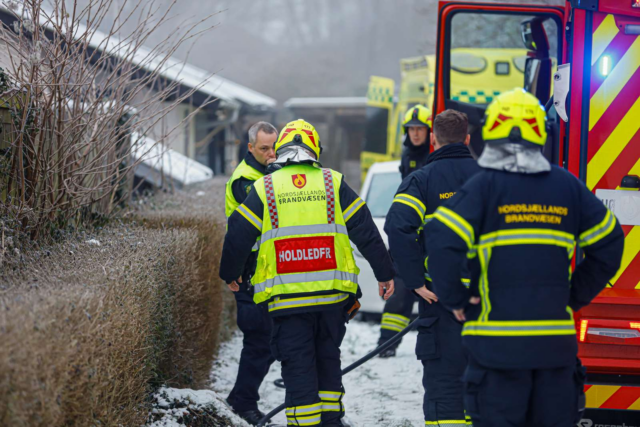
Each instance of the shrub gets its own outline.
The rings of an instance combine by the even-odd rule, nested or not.
[[[222,301],[216,267],[222,229],[214,226],[204,234],[199,233],[205,223],[194,223],[192,229],[162,230],[160,222],[148,221],[159,226],[151,230],[132,224],[108,228],[94,238],[75,238],[50,249],[13,257],[0,272],[0,425],[29,426],[141,425],[147,415],[149,394],[157,384],[166,383],[178,386],[201,385],[206,380],[217,342]]]

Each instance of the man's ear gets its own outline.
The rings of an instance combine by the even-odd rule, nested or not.
[[[253,148],[254,148],[253,144],[249,142],[248,145],[248,151],[252,153],[253,153]]]
[[[436,145],[436,139],[434,134],[432,130],[430,133],[430,145],[434,147],[435,149]]]
[[[465,145],[468,146],[469,146],[470,142],[470,134],[467,134],[467,136],[464,142]]]

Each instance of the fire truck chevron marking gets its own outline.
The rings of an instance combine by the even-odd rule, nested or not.
[[[640,410],[640,387],[628,386],[596,385],[585,385],[585,392],[587,401],[586,408],[608,409],[629,410]]]
[[[598,27],[593,35],[592,60],[592,66],[594,65],[619,32],[619,30],[617,26],[613,15],[607,15],[606,17]]]
[[[622,91],[638,68],[640,67],[640,37],[637,37],[635,41],[621,59],[614,67],[610,74],[597,91],[591,98],[591,102],[589,124],[589,130],[592,130],[608,109]]]
[[[634,104],[617,126],[588,164],[587,185],[590,190],[593,190],[596,185],[605,174],[636,133],[640,128],[640,98],[638,98]]]
[[[634,226],[633,228],[625,238],[625,242],[622,261],[621,266],[618,272],[611,281],[614,286],[620,277],[640,251],[640,226]]]

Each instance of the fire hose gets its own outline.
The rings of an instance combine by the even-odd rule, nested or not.
[[[393,337],[360,359],[342,370],[342,374],[343,376],[347,374],[365,363],[385,350],[391,347],[398,342],[399,342],[402,337],[412,330],[419,320],[415,318],[408,326]],[[259,427],[265,427],[271,418],[272,418],[284,409],[287,405],[283,404],[277,407],[263,417],[256,426]]]

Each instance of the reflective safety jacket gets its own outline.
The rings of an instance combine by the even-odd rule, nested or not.
[[[225,214],[227,218],[231,215],[240,204],[244,201],[254,182],[263,177],[265,173],[265,169],[255,158],[251,153],[247,153],[244,159],[236,168],[226,184],[225,191]]]
[[[385,231],[388,237],[391,253],[407,288],[414,289],[422,287],[425,283],[425,279],[430,280],[426,267],[428,263],[426,249],[423,245],[424,236],[417,237],[425,223],[429,221],[438,207],[451,198],[471,176],[481,170],[468,149],[462,142],[444,146],[430,154],[426,165],[403,181],[397,192],[385,222]]]
[[[614,216],[580,181],[566,171],[554,166],[549,173],[523,174],[484,169],[465,184],[456,196],[439,208],[425,230],[429,237],[426,243],[430,254],[429,269],[440,302],[452,309],[466,308],[466,321],[462,334],[465,345],[479,364],[496,369],[541,369],[575,365],[577,349],[573,312],[588,304],[605,286],[619,268],[623,247],[623,233]],[[471,290],[460,285],[460,265],[467,256],[471,261]],[[572,274],[571,263],[577,246],[584,257]],[[479,305],[467,305],[471,294],[482,297]]]
[[[221,262],[220,275],[228,284],[241,273],[240,263],[249,255],[251,239],[261,238],[256,272],[253,278],[255,303],[267,302],[271,313],[275,315],[301,311],[312,311],[344,306],[358,292],[357,277],[359,270],[355,262],[349,240],[353,240],[361,254],[369,261],[379,281],[391,280],[395,272],[384,244],[365,204],[343,181],[342,175],[337,172],[308,165],[289,165],[257,181],[252,192],[229,219],[229,230],[226,237]]]

